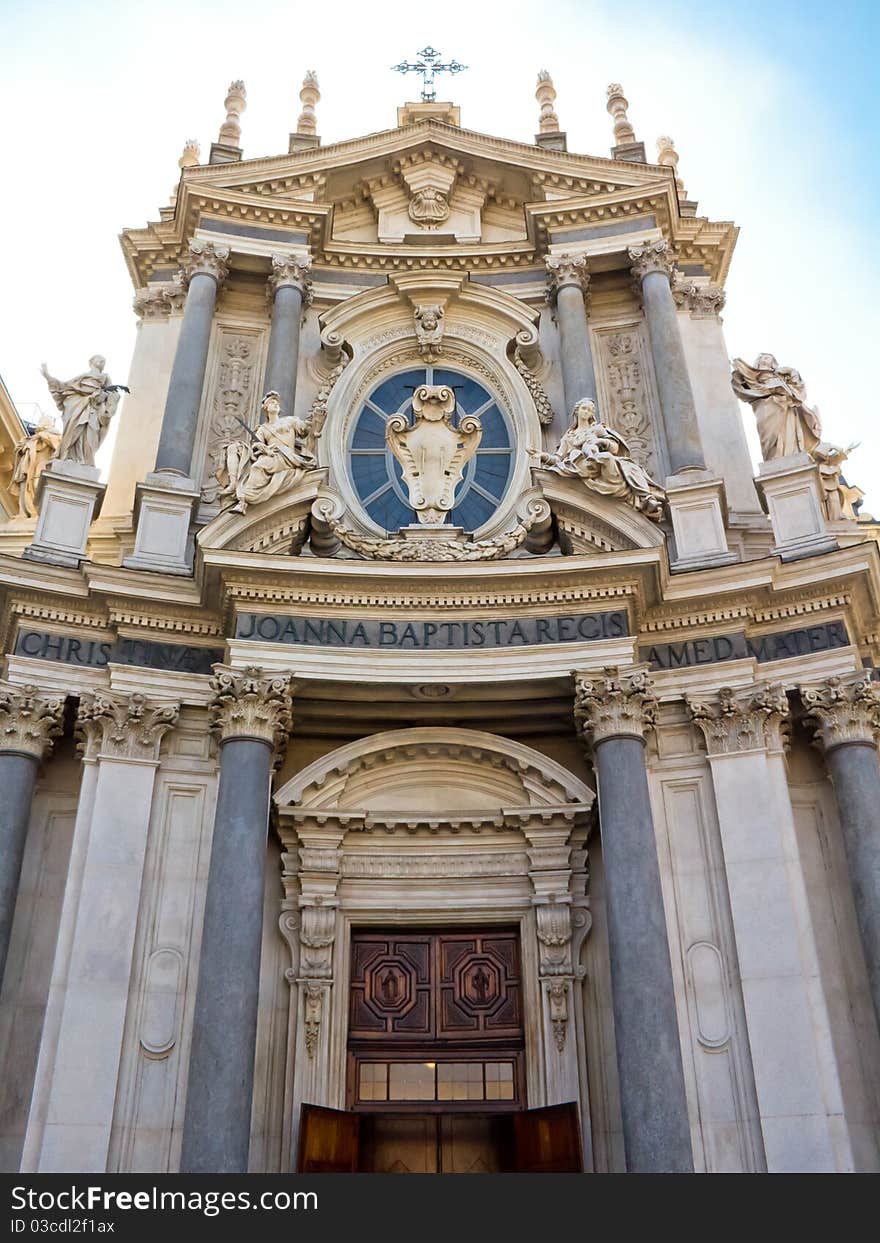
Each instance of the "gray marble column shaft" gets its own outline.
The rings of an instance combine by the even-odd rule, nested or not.
[[[880,759],[874,744],[849,742],[828,748],[826,757],[836,794],[856,913],[864,951],[875,1012],[880,1024]]]
[[[559,328],[560,346],[560,356],[567,420],[577,402],[584,399],[597,400],[597,388],[583,290],[579,284],[561,284],[556,293],[556,310]]]
[[[651,271],[642,277],[642,297],[672,474],[691,468],[706,469],[695,405],[677,319],[677,314],[668,276],[662,271]]]
[[[207,364],[212,323],[218,288],[217,279],[206,271],[197,271],[191,277],[186,299],[182,325],[168,388],[156,461],[156,471],[169,470],[185,476],[191,476],[193,451],[198,427],[198,418]]]
[[[643,743],[636,737],[618,736],[595,743],[603,862],[605,874],[614,1018],[627,1168],[629,1172],[693,1172],[693,1159],[672,974]]]
[[[266,392],[274,391],[279,393],[283,415],[292,415],[294,410],[297,376],[303,297],[301,289],[292,284],[280,284],[274,293],[264,388]]]
[[[247,1173],[260,976],[264,881],[272,758],[271,744],[251,738],[231,738],[221,745],[219,786],[210,861],[191,1048],[180,1172],[195,1173]]]
[[[13,752],[0,752],[0,789],[3,795],[0,799],[0,983],[4,973],[17,897],[30,813],[39,763],[38,756]]]

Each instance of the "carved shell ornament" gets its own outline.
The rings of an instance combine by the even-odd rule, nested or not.
[[[447,220],[450,214],[450,208],[443,192],[433,187],[427,187],[414,192],[408,207],[409,218],[415,223],[429,229],[436,228]]]

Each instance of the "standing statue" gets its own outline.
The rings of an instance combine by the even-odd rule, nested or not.
[[[659,521],[663,515],[665,492],[632,457],[628,444],[618,433],[600,421],[594,401],[584,399],[576,404],[572,413],[572,422],[553,454],[531,450],[545,468],[558,474],[575,476],[583,480],[586,487],[598,493],[622,499],[654,521]]]
[[[61,438],[52,416],[42,413],[33,431],[16,444],[14,452],[14,465],[11,484],[18,489],[19,515],[23,517],[33,517],[37,515],[36,496],[36,487],[43,469],[56,453]]]
[[[812,451],[811,455],[818,466],[825,514],[828,521],[857,520],[857,510],[864,496],[864,492],[858,487],[847,484],[841,473],[842,465],[856,445],[852,444],[846,449],[827,442],[820,442]]]
[[[464,468],[476,452],[482,436],[482,426],[477,416],[462,415],[456,428],[451,422],[457,402],[454,389],[445,385],[421,385],[415,389],[412,400],[413,424],[404,413],[393,414],[386,422],[386,441],[391,452],[400,464],[411,504],[420,523],[429,525],[442,524],[453,506],[455,491],[463,476]]]
[[[59,381],[49,374],[45,364],[40,367],[54,401],[62,415],[62,433],[56,456],[58,461],[70,461],[94,467],[96,453],[102,442],[118,405],[121,391],[129,392],[125,386],[111,384],[109,376],[104,372],[105,358],[96,354],[89,361],[89,370],[66,382]]]
[[[232,507],[233,511],[244,513],[249,505],[260,503],[292,487],[310,470],[316,468],[317,460],[301,443],[308,432],[308,425],[299,419],[281,414],[280,394],[272,390],[262,399],[261,412],[266,418],[252,434],[249,468],[245,471],[241,462],[238,466],[238,479],[235,489],[237,504]]]
[[[806,389],[800,374],[792,368],[779,365],[773,354],[760,354],[752,367],[740,359],[733,359],[732,387],[736,395],[754,407],[763,459],[768,461],[804,452],[811,453],[821,439],[821,426],[818,412],[806,405]]]

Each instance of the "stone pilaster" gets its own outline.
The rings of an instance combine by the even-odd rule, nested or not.
[[[585,399],[597,401],[597,390],[585,301],[589,288],[590,279],[587,258],[583,255],[563,253],[547,256],[545,261],[548,275],[548,299],[555,308],[559,328],[561,365],[567,419],[578,401]]]
[[[272,314],[264,388],[266,392],[276,391],[279,395],[283,414],[290,415],[294,413],[302,313],[311,300],[311,259],[305,255],[273,255],[272,270],[267,283],[267,292]]]
[[[859,672],[842,677],[833,677],[817,687],[801,687],[801,698],[810,715],[817,743],[824,751],[836,795],[854,900],[875,1011],[880,1024],[880,759],[877,754],[880,743],[880,684],[872,680],[867,672]]]
[[[37,773],[41,762],[51,754],[55,737],[61,733],[64,703],[62,698],[41,696],[36,686],[29,684],[17,686],[2,681],[0,685],[0,816],[0,983],[4,972],[15,908]]]
[[[180,1170],[192,1173],[247,1173],[258,1008],[264,878],[272,764],[282,756],[292,722],[291,680],[286,676],[265,675],[255,666],[239,671],[219,664],[214,673],[210,725],[220,747],[220,770],[193,1025]]]
[[[646,667],[627,670],[607,669],[601,674],[575,674],[575,723],[591,752],[597,776],[602,849],[606,880],[609,944],[616,1040],[627,1169],[631,1172],[690,1172],[694,1167],[667,929],[645,762],[645,736],[656,720],[657,703]]]

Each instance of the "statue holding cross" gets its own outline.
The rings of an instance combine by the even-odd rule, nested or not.
[[[392,67],[393,70],[405,74],[412,72],[419,73],[423,78],[421,96],[422,102],[431,102],[436,101],[435,74],[446,72],[455,75],[468,67],[453,60],[443,64],[441,58],[442,54],[428,45],[417,54],[418,59],[414,62],[403,61]]]

